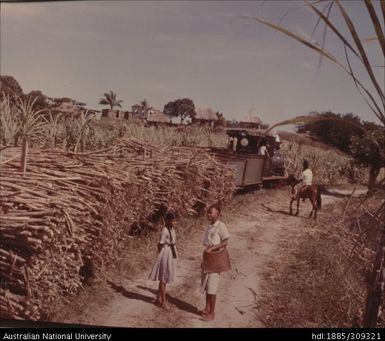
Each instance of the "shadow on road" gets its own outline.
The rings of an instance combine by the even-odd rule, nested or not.
[[[170,303],[174,305],[179,309],[193,314],[198,315],[198,311],[197,307],[190,304],[190,303],[183,301],[168,294],[166,294],[166,297],[169,302]],[[147,290],[155,295],[157,294],[157,290],[138,285],[137,287],[141,289]]]
[[[262,207],[268,211],[270,212],[284,214],[282,215],[290,216],[289,212],[281,210],[274,210],[270,207],[264,204],[262,204]]]
[[[133,292],[131,292],[126,289],[122,286],[117,284],[110,281],[108,282],[113,289],[124,296],[130,299],[140,300],[149,303],[154,303],[154,298],[148,296]]]

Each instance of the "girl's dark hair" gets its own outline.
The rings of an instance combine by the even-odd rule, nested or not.
[[[213,208],[216,209],[220,214],[221,212],[221,207],[220,203],[213,203],[215,204],[211,204],[208,208],[208,211]]]
[[[309,168],[309,163],[305,158],[303,162],[303,166],[305,169]]]

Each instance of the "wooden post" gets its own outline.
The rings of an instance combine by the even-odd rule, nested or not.
[[[22,148],[22,153],[21,157],[20,172],[22,172],[24,175],[26,171],[27,161],[28,145],[28,141],[27,138],[25,138],[23,139]]]
[[[385,276],[385,224],[382,227],[382,234],[381,238],[374,262],[372,271],[369,276],[368,281],[368,290],[366,302],[366,306],[363,324],[363,328],[372,328],[376,327],[377,322],[380,309],[384,294]]]

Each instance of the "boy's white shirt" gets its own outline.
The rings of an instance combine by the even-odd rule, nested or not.
[[[218,220],[213,224],[208,226],[205,232],[203,241],[203,245],[206,246],[216,245],[220,244],[223,240],[227,239],[231,236],[230,235],[225,224],[219,220]]]
[[[309,169],[307,169],[303,171],[300,178],[306,186],[307,185],[312,185],[313,174],[311,170]]]

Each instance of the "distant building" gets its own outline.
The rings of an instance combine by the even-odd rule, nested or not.
[[[171,122],[170,121],[169,117],[159,110],[152,108],[150,109],[152,110],[148,110],[146,119],[145,120],[148,125],[152,125],[156,126],[161,125],[170,125]]]
[[[132,113],[131,113],[128,111],[116,109],[103,109],[101,113],[101,117],[121,119],[128,119],[132,117]]]
[[[256,116],[252,116],[240,121],[240,127],[251,128],[261,129],[263,124],[261,119],[260,118]]]
[[[149,124],[168,124],[171,122],[170,121],[169,117],[159,110],[151,106],[145,106],[137,104],[136,104],[132,106],[132,118],[137,119],[143,120]]]
[[[51,113],[58,114],[63,114],[69,116],[79,117],[83,113],[89,115],[93,115],[96,117],[100,112],[99,110],[91,109],[86,108],[84,103],[77,102],[73,100],[68,98],[60,99],[55,100],[50,98],[48,98],[44,101],[50,106],[49,110]]]
[[[149,106],[144,106],[136,104],[131,107],[133,111],[129,111],[114,109],[103,109],[101,113],[101,117],[129,120],[133,119],[134,120],[138,120],[143,122],[149,125],[166,125],[170,124],[170,119],[164,113],[159,110]]]
[[[132,109],[132,117],[136,119],[140,119],[144,120],[147,119],[148,116],[152,110],[157,110],[152,107],[147,105],[143,106],[143,105],[136,104],[131,107]]]
[[[204,125],[214,127],[214,123],[218,120],[218,117],[212,109],[208,108],[204,109],[198,108],[195,110],[196,114],[192,119],[192,124],[199,125]]]

